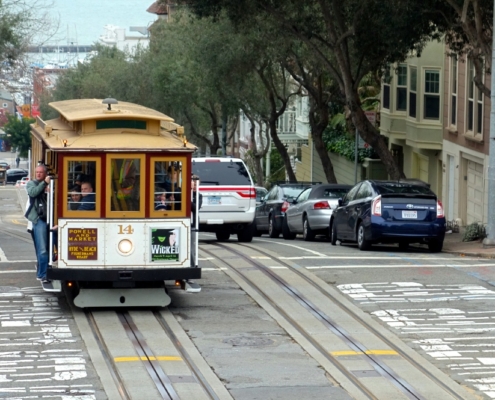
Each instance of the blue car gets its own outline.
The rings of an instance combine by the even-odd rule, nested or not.
[[[334,246],[337,241],[344,242],[357,242],[359,250],[368,250],[373,244],[384,243],[398,243],[401,249],[405,249],[412,243],[426,243],[431,252],[438,252],[442,250],[446,227],[445,215],[442,204],[426,183],[419,181],[389,181],[365,180],[355,185],[339,202],[338,208],[333,211],[330,222],[330,232],[331,242]]]

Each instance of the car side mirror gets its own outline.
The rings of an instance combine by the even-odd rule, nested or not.
[[[340,198],[338,200],[338,205],[339,207],[343,205],[343,200],[344,199]]]
[[[293,199],[291,203],[293,204],[297,204],[297,199]]]

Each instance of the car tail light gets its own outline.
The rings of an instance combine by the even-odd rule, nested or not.
[[[281,207],[281,211],[285,213],[288,208],[289,208],[290,204],[286,201],[284,201]]]
[[[330,209],[330,207],[328,201],[320,201],[315,203],[314,202],[313,209]]]
[[[372,215],[379,216],[381,216],[381,196],[379,196],[375,198],[372,203]]]
[[[445,216],[444,211],[443,205],[442,205],[441,201],[437,201],[437,218],[441,218]]]
[[[249,189],[237,190],[236,192],[240,197],[245,198],[256,198],[256,190],[253,188]]]

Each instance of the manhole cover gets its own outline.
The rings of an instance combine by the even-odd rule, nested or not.
[[[251,337],[237,337],[239,338],[224,339],[223,342],[231,344],[233,346],[240,346],[244,347],[249,346],[265,346],[273,344],[273,340],[267,338]]]

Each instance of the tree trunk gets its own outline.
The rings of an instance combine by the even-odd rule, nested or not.
[[[287,175],[290,182],[297,182],[297,180],[290,162],[290,158],[286,148],[279,138],[277,133],[276,118],[270,118],[269,125],[270,135],[273,141],[276,148],[279,152],[283,160]]]
[[[325,176],[328,183],[338,183],[334,172],[333,165],[331,161],[324,141],[323,140],[323,133],[329,122],[329,112],[327,104],[316,103],[316,99],[313,98],[311,102],[311,108],[309,114],[309,119],[313,141],[317,153],[320,158]],[[318,122],[316,119],[318,116]]]
[[[266,153],[266,151],[259,153],[257,148],[256,137],[256,127],[254,119],[250,115],[245,113],[250,122],[250,136],[252,160],[256,176],[256,185],[260,186],[264,186],[264,179],[263,170],[261,162],[262,158]],[[262,128],[260,124],[260,132]]]
[[[348,93],[346,97],[347,97],[348,104],[353,122],[363,140],[370,145],[371,145],[380,158],[385,167],[390,179],[394,180],[398,180],[405,177],[404,173],[400,171],[399,167],[396,160],[391,153],[384,138],[375,127],[371,125],[360,105],[359,98],[357,92],[353,93]]]

